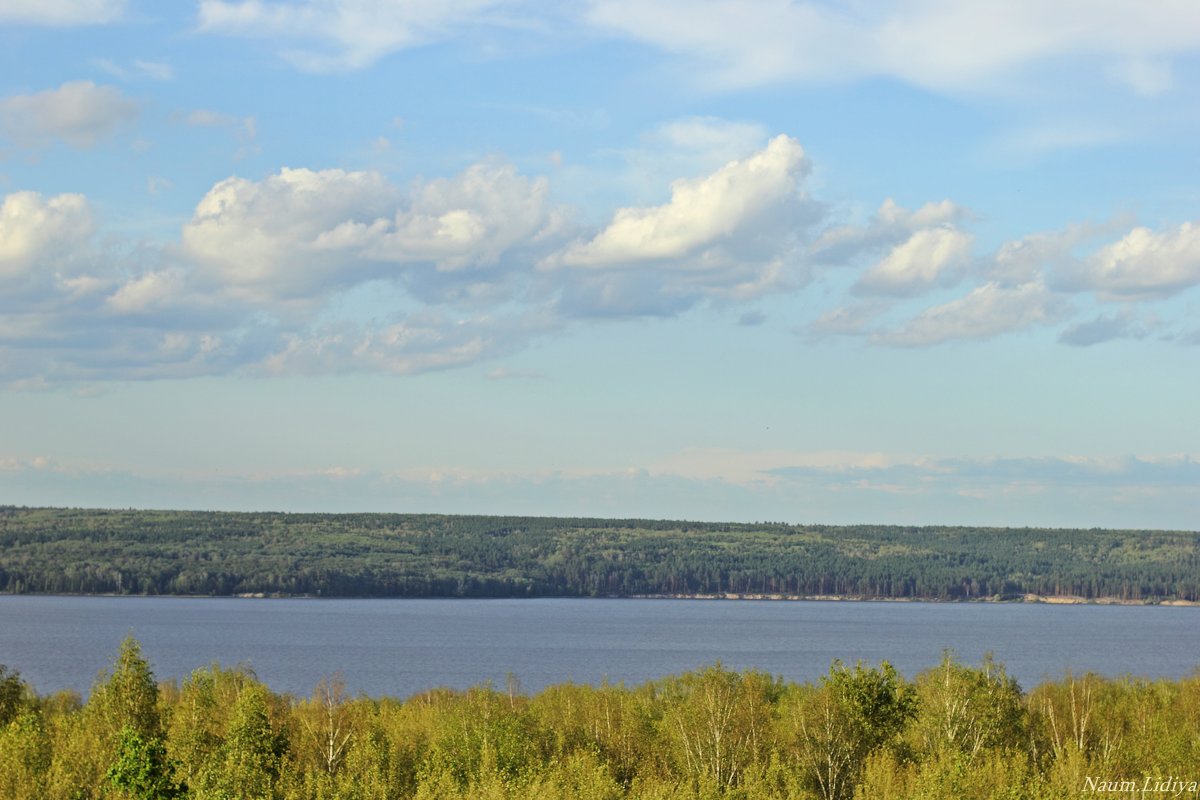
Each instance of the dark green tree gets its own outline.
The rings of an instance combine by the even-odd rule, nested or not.
[[[186,796],[186,788],[178,783],[174,776],[174,766],[168,759],[164,742],[159,738],[147,738],[132,728],[126,728],[122,730],[116,759],[106,775],[111,785],[133,800],[173,800]]]
[[[835,661],[819,687],[802,692],[799,702],[793,706],[792,723],[800,761],[808,775],[812,787],[823,800],[844,800],[851,797],[864,764],[871,753],[895,741],[916,713],[917,707],[915,692],[886,660],[877,668],[865,668],[860,662],[851,670],[839,661]]]
[[[25,706],[30,692],[28,687],[22,679],[17,671],[10,671],[7,666],[0,664],[0,727],[16,718]]]

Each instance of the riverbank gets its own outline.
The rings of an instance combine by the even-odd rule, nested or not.
[[[507,595],[461,597],[437,595],[382,596],[378,595],[325,595],[270,593],[202,594],[135,594],[106,592],[84,593],[42,592],[5,592],[1,596],[89,597],[124,598],[205,599],[330,600],[524,600],[599,599],[729,601],[831,602],[854,603],[1016,604],[1144,606],[1197,607],[1200,602],[1173,598],[1132,600],[1115,597],[1090,598],[1071,595],[1058,596],[1029,594],[1011,597],[940,598],[936,597],[882,597],[847,595],[802,595],[775,593],[673,593],[588,596],[568,595],[515,596]]]
[[[1172,606],[1200,606],[1199,602],[1179,599],[1149,599],[1133,600],[1114,597],[1090,598],[1072,595],[1063,596],[1027,594],[1017,597],[1002,597],[996,596],[949,599],[932,597],[881,597],[842,595],[799,595],[772,593],[719,593],[707,594],[670,593],[664,594],[630,595],[632,599],[721,600],[797,601],[846,602],[930,603],[1037,603],[1061,605],[1110,605],[1133,606],[1155,605]]]

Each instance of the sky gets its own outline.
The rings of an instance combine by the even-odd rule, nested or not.
[[[0,504],[93,507],[522,514],[752,521],[1200,529],[1200,5],[1189,0],[567,0],[561,3],[479,0],[0,0]]]

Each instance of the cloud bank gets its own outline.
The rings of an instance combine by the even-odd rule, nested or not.
[[[285,168],[257,180],[235,176],[219,181],[201,197],[175,240],[157,243],[123,240],[98,229],[92,203],[84,195],[14,192],[0,199],[0,281],[6,315],[0,326],[1,379],[26,386],[71,381],[170,378],[239,372],[270,375],[362,371],[407,374],[462,367],[515,352],[537,339],[600,318],[671,317],[702,306],[741,306],[740,325],[764,325],[769,317],[744,305],[769,298],[825,296],[801,331],[816,337],[856,337],[871,346],[928,347],[1059,327],[1059,341],[1076,347],[1155,333],[1186,341],[1152,306],[1200,284],[1200,230],[1192,222],[1157,230],[1118,224],[1078,225],[1002,243],[989,255],[975,254],[970,212],[946,199],[907,210],[889,199],[861,224],[831,224],[828,207],[808,195],[810,161],[797,140],[781,134],[708,172],[671,181],[667,198],[659,204],[621,207],[595,228],[579,224],[572,210],[553,203],[550,179],[525,174],[501,158],[483,159],[455,175],[422,179],[401,187],[376,170]],[[685,139],[714,130],[718,149],[728,148],[730,128],[690,119]],[[98,125],[59,129],[81,145],[95,140]],[[370,314],[358,309],[366,297],[375,297]]]
[[[848,454],[841,460],[793,454],[802,466],[770,466],[750,476],[650,468],[527,473],[486,471],[440,466],[383,471],[332,466],[272,472],[196,474],[163,472],[143,473],[109,466],[66,463],[43,457],[0,457],[0,474],[8,487],[31,503],[52,504],[69,495],[83,505],[337,512],[390,511],[711,520],[783,520],[795,523],[1025,526],[1032,518],[1047,526],[1193,530],[1200,482],[1200,462],[1186,455],[1107,458],[1050,457],[965,459],[864,457]],[[754,464],[754,453],[732,458],[733,463]],[[769,456],[762,465],[779,463]]]

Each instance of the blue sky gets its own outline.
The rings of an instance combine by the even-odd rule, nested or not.
[[[1200,4],[1140,0],[811,2],[791,0],[589,0],[552,4],[497,0],[198,0],[0,0],[0,502],[35,505],[635,516],[804,522],[1197,528],[1200,512]]]

